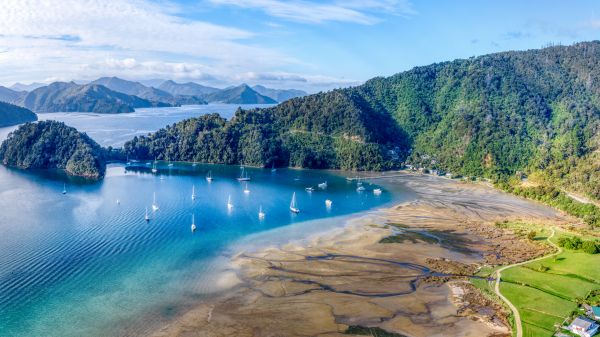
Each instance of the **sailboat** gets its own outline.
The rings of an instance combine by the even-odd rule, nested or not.
[[[63,195],[67,193],[66,186],[66,184],[64,184],[62,193]]]
[[[208,182],[212,182],[213,178],[212,175],[212,171],[208,171],[207,176],[206,174],[206,179]]]
[[[148,222],[150,221],[150,218],[148,212],[148,208],[146,207],[145,217],[145,221]]]
[[[250,190],[248,188],[248,183],[246,183],[245,186],[245,188],[243,192],[246,194],[249,194],[250,192]]]
[[[277,168],[276,170],[275,165],[273,161],[272,166],[271,172],[276,172]]]
[[[265,218],[265,214],[262,209],[262,204],[259,209],[259,211],[258,215],[259,219],[263,219]]]
[[[169,160],[168,167],[173,167],[173,163],[170,161]]]
[[[152,173],[156,173],[158,172],[157,170],[156,163],[156,159],[155,159],[152,165],[152,170],[151,168]]]
[[[365,188],[360,180],[360,178],[358,178],[357,183],[357,188],[356,190],[357,192],[361,192],[365,191]]]
[[[192,167],[196,167],[197,165],[196,161],[193,161]]]
[[[234,207],[233,206],[231,199],[231,195],[229,195],[228,198],[227,206],[228,210],[230,210]]]
[[[192,214],[192,220],[191,229],[193,233],[196,229],[194,214]]]
[[[195,189],[195,185],[193,185],[191,199],[194,200],[196,199]]]
[[[152,209],[153,211],[157,211],[159,208],[159,207],[156,201],[156,194],[154,191],[153,198]]]
[[[311,193],[315,190],[314,189],[311,185],[310,187],[306,187],[305,189],[307,192]]]
[[[294,213],[298,213],[301,211],[297,208],[296,201],[296,194],[294,191],[290,205],[290,211]]]
[[[325,181],[325,182],[317,184],[319,185],[317,186],[321,189],[326,189],[328,185],[327,181]]]
[[[325,202],[326,208],[331,208],[332,204],[332,201],[330,199],[326,199]]]
[[[250,179],[245,171],[244,167],[242,165],[241,170],[240,178],[239,176],[237,179],[239,181],[249,181]]]
[[[382,194],[382,189],[378,188],[376,189],[374,189],[373,192],[374,195],[378,196]]]

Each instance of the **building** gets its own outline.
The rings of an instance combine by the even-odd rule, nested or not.
[[[572,332],[580,336],[585,337],[589,337],[593,336],[597,333],[600,326],[594,321],[590,319],[585,317],[579,316],[569,325],[568,329]]]
[[[596,320],[600,320],[600,306],[592,306],[591,309],[593,315]]]

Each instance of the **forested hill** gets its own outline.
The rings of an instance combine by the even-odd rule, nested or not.
[[[405,153],[407,148],[404,139],[406,138],[388,115],[375,112],[350,93],[342,91],[334,91],[291,100],[267,109],[239,110],[229,122],[215,114],[189,119],[160,130],[146,137],[137,137],[124,145],[125,152],[131,158],[193,161],[260,166],[288,166],[314,168],[334,168],[368,170],[380,170],[392,167],[398,163],[395,153]]]
[[[518,171],[535,174],[600,198],[599,158],[598,149],[600,123],[600,42],[595,41],[566,46],[554,46],[537,50],[506,52],[420,67],[385,78],[375,78],[360,86],[292,99],[272,108],[238,112],[232,121],[226,122],[213,116],[183,122],[146,137],[136,139],[126,145],[130,155],[157,157],[161,158],[261,165],[269,165],[274,158],[282,165],[355,169],[379,169],[391,167],[405,161],[432,168],[441,168],[455,173],[496,178],[511,176]]]
[[[106,169],[105,156],[105,151],[85,134],[79,132],[75,129],[67,126],[63,123],[54,121],[40,121],[35,123],[27,123],[10,133],[8,137],[0,146],[0,160],[2,164],[23,169],[61,169],[72,175],[93,178],[103,177]]]

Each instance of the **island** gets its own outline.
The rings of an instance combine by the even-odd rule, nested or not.
[[[17,106],[4,102],[0,102],[0,127],[3,127],[21,124],[26,122],[37,121],[37,115],[28,109]]]
[[[58,169],[63,170],[69,175],[95,179],[103,178],[106,168],[104,149],[84,133],[79,132],[74,128],[67,126],[63,123],[55,121],[40,121],[35,123],[27,123],[22,125],[16,130],[10,133],[8,137],[0,146],[0,161],[5,165],[22,169]]]

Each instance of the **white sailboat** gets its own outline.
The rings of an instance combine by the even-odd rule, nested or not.
[[[297,209],[296,198],[296,194],[294,191],[290,205],[290,211],[294,213],[299,213],[300,211],[298,207]]]
[[[196,198],[195,189],[195,185],[193,185],[191,197],[192,200],[195,200]]]
[[[208,171],[207,176],[206,174],[206,179],[208,182],[212,182],[213,178],[212,175],[212,171]]]
[[[197,162],[195,161],[193,161],[192,167],[196,167],[197,166]]]
[[[272,166],[271,172],[276,172],[277,168],[276,170],[275,166],[273,161]]]
[[[231,199],[231,195],[229,195],[228,198],[227,206],[228,210],[230,210],[234,207],[233,206]]]
[[[159,207],[156,201],[156,192],[154,192],[153,197],[152,209],[153,211],[157,211],[159,208]]]
[[[325,202],[326,208],[331,208],[332,204],[332,201],[328,199],[326,199]]]
[[[152,173],[157,173],[158,171],[156,165],[156,159],[155,159],[152,165],[152,170],[151,168]]]
[[[328,184],[326,180],[325,182],[317,184],[319,185],[317,186],[321,189],[326,189],[328,186]]]
[[[360,180],[360,178],[358,178],[357,183],[357,188],[356,190],[357,192],[361,192],[365,191],[365,188]]]
[[[250,190],[248,188],[248,183],[246,183],[245,186],[245,188],[243,192],[246,194],[249,194],[250,192]]]
[[[192,220],[191,229],[193,233],[196,229],[195,220],[194,214],[192,214]]]
[[[382,194],[382,189],[378,188],[376,189],[374,189],[373,192],[374,195],[378,196]]]
[[[169,169],[171,167],[173,167],[173,163],[170,161],[169,161],[168,165]]]
[[[148,213],[148,209],[146,206],[145,217],[145,221],[148,222],[150,221],[150,218]]]
[[[242,165],[241,170],[240,178],[239,176],[237,179],[239,181],[249,181],[250,179],[245,171],[244,167]]]
[[[262,204],[259,209],[259,211],[258,216],[260,220],[261,218],[261,220],[265,218],[265,214],[262,209]]]
[[[66,186],[66,184],[64,184],[62,193],[63,195],[67,193]]]

